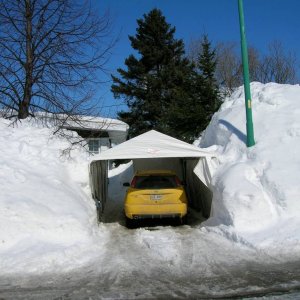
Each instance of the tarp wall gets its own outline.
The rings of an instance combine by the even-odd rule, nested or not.
[[[213,194],[207,185],[203,183],[199,177],[203,176],[198,176],[197,171],[199,171],[199,165],[201,166],[203,163],[203,159],[201,158],[199,159],[192,159],[186,160],[186,188],[189,200],[189,205],[197,211],[201,211],[203,216],[206,218],[208,218],[210,214],[212,198]]]
[[[107,198],[108,182],[108,161],[94,161],[90,164],[89,168],[90,186],[92,196],[95,201],[96,205],[98,220],[101,221],[105,206]]]

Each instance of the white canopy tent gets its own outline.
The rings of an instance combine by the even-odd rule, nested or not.
[[[134,170],[147,169],[168,169],[176,171],[178,175],[186,184],[187,191],[192,204],[195,208],[203,211],[204,215],[208,216],[210,212],[210,207],[212,194],[209,189],[212,175],[215,167],[216,155],[214,152],[197,147],[156,131],[151,130],[101,153],[95,156],[90,166],[90,180],[92,195],[98,204],[99,214],[103,212],[107,196],[107,162],[110,160],[132,160]]]

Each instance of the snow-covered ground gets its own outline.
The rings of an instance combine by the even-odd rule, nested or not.
[[[23,277],[29,275],[39,276],[54,273],[58,276],[70,272],[86,272],[94,276],[83,275],[82,278],[92,278],[96,286],[106,286],[113,294],[105,294],[109,298],[136,298],[143,297],[137,291],[143,289],[144,297],[171,295],[178,298],[181,292],[187,297],[196,286],[203,294],[223,295],[225,290],[258,291],[266,287],[267,282],[254,280],[251,271],[257,266],[257,270],[277,270],[280,266],[290,264],[295,267],[300,260],[300,214],[299,189],[300,117],[300,86],[252,83],[253,113],[256,145],[250,149],[245,146],[245,113],[243,88],[238,89],[222,106],[199,141],[201,147],[217,146],[220,164],[213,177],[212,188],[214,194],[211,218],[204,223],[191,226],[144,228],[129,230],[123,226],[122,211],[124,189],[121,184],[132,176],[130,164],[124,165],[110,172],[110,200],[107,207],[104,223],[97,225],[95,207],[88,188],[88,165],[90,158],[80,147],[71,151],[69,156],[62,155],[62,150],[69,147],[69,142],[52,135],[52,131],[24,121],[13,127],[9,121],[0,119],[0,266],[2,278],[9,278],[16,275],[23,280],[18,282],[19,286],[27,284]],[[292,272],[288,282],[299,286],[300,278],[293,278]],[[271,272],[274,279],[277,272]],[[282,284],[288,283],[282,279]]]

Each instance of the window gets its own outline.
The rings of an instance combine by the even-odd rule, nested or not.
[[[91,153],[95,153],[95,154],[99,153],[100,144],[100,140],[98,139],[89,139],[88,144],[89,152]]]

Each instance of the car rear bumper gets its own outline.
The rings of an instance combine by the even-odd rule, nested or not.
[[[181,218],[185,216],[187,213],[187,204],[183,203],[178,203],[180,204],[173,204],[151,205],[126,205],[125,203],[125,214],[127,218],[132,219],[156,218],[162,218],[177,217]]]

